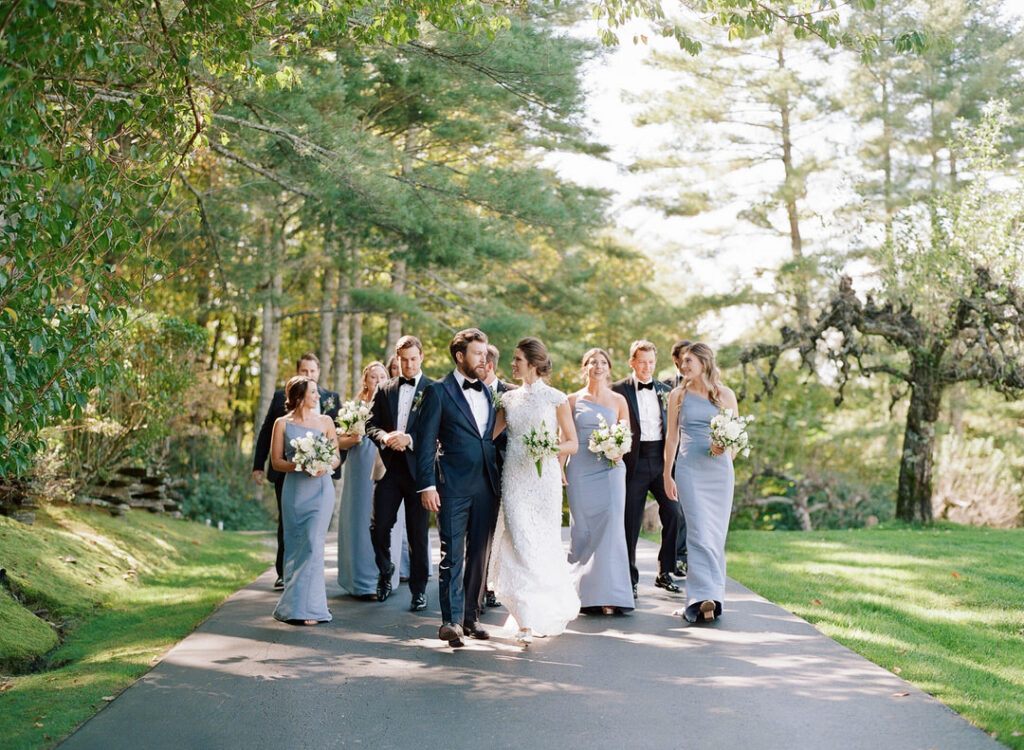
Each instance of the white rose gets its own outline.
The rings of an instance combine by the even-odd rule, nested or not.
[[[735,422],[732,422],[726,426],[724,430],[724,435],[728,440],[733,441],[739,438],[743,430],[743,426]]]

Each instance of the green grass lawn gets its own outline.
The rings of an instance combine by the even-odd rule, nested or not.
[[[1024,748],[1024,529],[1002,530],[945,526],[914,528],[891,524],[868,529],[808,532],[732,531],[727,542],[729,575],[761,595],[805,619],[827,635],[928,692],[1009,747]]]
[[[0,736],[5,750],[51,747],[152,666],[161,655],[202,621],[224,598],[268,568],[271,551],[258,537],[222,532],[197,524],[136,511],[117,519],[101,512],[54,506],[38,511],[36,525],[26,526],[0,516],[0,563],[27,609],[5,588],[0,591]],[[32,613],[39,612],[50,624]]]

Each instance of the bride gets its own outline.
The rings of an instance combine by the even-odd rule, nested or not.
[[[559,430],[558,455],[576,453],[578,445],[573,420],[565,394],[547,385],[542,378],[552,371],[545,345],[537,338],[527,337],[517,343],[512,364],[513,377],[522,380],[522,388],[503,393],[494,428],[495,437],[508,426],[508,446],[502,476],[502,499],[492,550],[488,581],[496,596],[506,606],[518,625],[517,642],[527,646],[534,636],[553,636],[563,632],[567,624],[579,614],[580,601],[573,585],[561,537],[562,488],[560,466],[555,454],[542,459],[540,475],[534,458],[529,455],[523,440],[532,430]]]

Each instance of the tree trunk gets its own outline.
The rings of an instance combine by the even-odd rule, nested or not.
[[[385,358],[391,357],[395,352],[395,346],[398,340],[402,335],[402,316],[400,312],[392,312],[388,317],[387,336],[385,350]],[[397,296],[402,296],[405,292],[405,284],[406,264],[405,260],[393,260],[391,291]]]
[[[335,328],[335,344],[333,369],[334,375],[333,387],[343,400],[349,398],[349,368],[351,352],[351,339],[350,335],[351,323],[351,315],[341,311],[348,308],[350,301],[349,293],[342,293],[339,297]]]
[[[273,249],[270,260],[271,276],[269,281],[267,298],[263,306],[262,319],[260,367],[260,398],[254,422],[256,432],[260,430],[261,423],[270,405],[277,384],[281,326],[280,304],[283,288],[283,276],[280,260],[283,256],[283,232],[273,238]]]
[[[333,362],[332,349],[332,340],[334,332],[335,305],[338,288],[339,272],[337,265],[333,263],[325,267],[322,285],[319,351],[320,363],[320,376],[323,383],[330,383]]]
[[[933,520],[931,502],[935,433],[935,423],[938,419],[942,392],[942,386],[934,369],[923,363],[915,363],[911,370],[912,382],[900,468],[896,509],[897,518],[907,522],[929,523]]]
[[[790,115],[792,108],[787,93],[783,92],[778,104],[781,121],[782,157],[785,174],[784,200],[788,219],[792,258],[795,271],[794,284],[794,304],[798,322],[801,328],[810,326],[810,314],[807,290],[807,269],[805,269],[797,201],[803,191],[800,185],[801,178],[796,174],[793,162]],[[778,66],[781,71],[786,68],[783,43],[779,42],[778,51]]]
[[[351,378],[353,395],[357,394],[362,384],[363,352],[362,345],[363,313],[354,311],[351,315]],[[350,280],[351,289],[360,289],[362,284],[362,276],[357,262],[353,262]]]

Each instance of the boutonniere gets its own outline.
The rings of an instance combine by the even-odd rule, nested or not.
[[[670,392],[660,391],[658,394],[663,410],[667,410],[670,394]]]
[[[492,389],[492,405],[495,410],[501,409],[504,407],[503,400],[503,396],[504,394],[496,389]]]
[[[421,390],[415,394],[411,407],[411,411],[415,411],[421,403],[425,390]]]
[[[330,411],[334,409],[337,405],[335,398],[333,395],[321,400],[321,413],[325,413]]]

